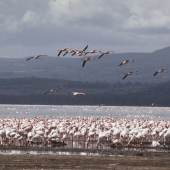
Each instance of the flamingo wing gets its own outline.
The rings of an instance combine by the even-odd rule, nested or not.
[[[67,51],[62,55],[64,56],[68,54],[68,51]]]
[[[104,53],[103,53],[97,57],[99,58],[97,59],[101,59],[104,55]]]
[[[28,57],[27,56],[26,61],[28,61],[34,58],[34,56],[30,56],[32,57]]]
[[[42,57],[47,57],[49,55],[38,55],[34,58],[37,59],[38,59]]]
[[[122,66],[123,65],[122,61],[118,66]]]
[[[71,56],[73,56],[77,53],[76,52],[77,51],[72,52]]]
[[[157,71],[156,72],[155,71],[153,75],[154,77],[158,75],[159,72]]]
[[[125,74],[122,78],[122,80],[126,79],[128,76],[128,74]]]
[[[87,61],[88,60],[83,60],[82,65],[82,67],[85,67],[85,65]]]
[[[82,51],[86,51],[86,50],[88,47],[88,45],[86,45]]]
[[[60,50],[58,54],[59,57],[63,51],[64,50]]]

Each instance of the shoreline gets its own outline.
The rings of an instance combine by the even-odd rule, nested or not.
[[[155,148],[141,148],[128,147],[130,148],[124,147],[112,149],[92,149],[74,148],[60,148],[42,147],[30,147],[4,146],[0,146],[0,155],[3,154],[9,155],[14,154],[20,155],[31,154],[40,155],[38,154],[57,155],[75,155],[94,156],[115,156],[119,155],[126,156],[146,156],[150,155],[153,156],[157,156],[165,154],[169,154],[170,157],[170,148],[166,149],[160,148],[155,149]]]
[[[14,154],[16,155],[1,155],[0,153],[0,169],[8,170],[12,169],[13,170],[23,169],[46,170],[64,169],[71,170],[83,170],[87,169],[100,170],[106,169],[111,170],[129,170],[127,169],[134,170],[169,170],[170,168],[170,158],[169,154],[154,155],[142,156],[129,156],[125,155],[125,156],[120,155],[110,156],[96,156],[74,155],[41,155],[43,154],[36,155],[28,154],[20,155]]]

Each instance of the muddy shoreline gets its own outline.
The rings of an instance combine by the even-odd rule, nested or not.
[[[0,148],[0,169],[9,170],[27,170],[31,169],[38,170],[53,170],[60,169],[75,170],[90,169],[101,170],[105,169],[124,170],[170,170],[170,153],[168,150],[163,152],[161,151],[132,150],[123,150],[115,149],[110,152],[106,150],[101,151],[97,150],[92,152],[92,150],[86,151],[79,149],[70,150],[66,149],[57,148],[51,152],[49,149],[43,150],[43,148],[24,148],[20,149],[14,148],[7,147],[5,148]]]
[[[42,154],[61,155],[65,155],[66,152],[68,156],[69,155],[93,155],[104,156],[102,155],[109,156],[117,155],[132,156],[146,156],[151,155],[170,154],[170,148],[155,148],[149,147],[151,148],[141,147],[120,147],[114,148],[100,149],[96,149],[88,148],[90,149],[78,148],[74,148],[56,147],[30,147],[12,146],[0,146],[0,154],[7,154],[7,155],[12,153],[23,154],[33,154],[31,153],[38,154]]]
[[[59,155],[39,154],[35,155],[29,154],[23,154],[15,155],[17,154],[9,155],[4,155],[0,154],[0,169],[9,170],[9,169],[16,170],[24,169],[26,170],[30,169],[39,170],[48,170],[65,169],[70,170],[77,169],[75,170],[82,169],[93,169],[100,170],[104,169],[125,170],[169,170],[170,168],[170,153],[158,153],[155,155],[146,155],[138,156],[119,155],[105,156],[107,155],[93,156],[71,155]]]

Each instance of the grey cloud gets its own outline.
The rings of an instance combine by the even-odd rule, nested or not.
[[[167,46],[170,41],[165,37],[169,35],[170,26],[170,4],[169,0],[159,1],[161,0],[128,0],[124,1],[116,0],[109,0],[105,1],[101,0],[46,0],[2,0],[0,3],[0,37],[1,35],[0,44],[0,54],[15,55],[23,56],[27,53],[35,51],[35,49],[43,51],[45,47],[46,51],[50,53],[52,48],[54,48],[65,46],[81,46],[88,43],[95,48],[112,48],[113,50],[124,51],[128,50],[139,51],[151,50],[163,45]],[[19,50],[23,53],[17,51]]]

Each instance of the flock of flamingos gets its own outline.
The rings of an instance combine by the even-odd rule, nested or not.
[[[0,142],[1,146],[11,146],[34,147],[32,146],[41,147],[61,147],[76,148],[97,149],[120,147],[142,147],[144,146],[154,148],[167,148],[170,143],[170,121],[160,120],[149,120],[129,119],[105,117],[83,117],[61,118],[50,119],[46,118],[34,117],[36,118],[24,118],[16,119],[18,118],[8,119],[0,119]]]
[[[100,59],[107,55],[112,54],[113,54],[113,51],[103,51],[94,49],[92,50],[87,51],[88,49],[88,45],[86,45],[83,49],[79,49],[67,48],[58,49],[56,52],[58,57],[63,56],[63,57],[69,54],[72,56],[76,56],[82,60],[82,64],[81,65],[83,69],[87,63],[94,59]],[[40,54],[39,55],[27,57],[26,60],[27,62],[31,60],[35,60],[39,59],[43,57],[48,57],[48,55]],[[127,59],[125,59],[119,62],[118,66],[121,67],[125,65],[126,65],[131,62],[134,63],[134,58],[133,60]],[[124,80],[128,78],[128,77],[133,75],[139,72],[137,71],[129,71],[123,75],[121,79]],[[168,69],[164,68],[160,68],[154,72],[153,73],[153,77],[157,76],[162,73],[163,73]],[[56,93],[56,89],[51,89],[44,92],[45,96],[46,94],[51,95],[55,95]],[[75,91],[77,92],[72,92],[72,95],[75,96],[83,96],[87,94],[84,92],[79,92]]]
[[[94,49],[94,50],[87,51],[88,47],[88,45],[87,45],[82,49],[78,49],[68,48],[58,49],[57,52],[57,56],[67,56],[65,55],[70,54],[72,56],[77,56],[81,58],[82,60],[82,65],[83,69],[87,63],[96,57],[98,58],[96,59],[100,59],[106,55],[112,54],[114,52],[112,51],[102,51]],[[27,58],[26,57],[26,61],[35,60],[39,59],[43,57],[48,57],[48,55],[44,55],[40,54],[41,55],[31,56]],[[134,62],[134,60],[125,59],[121,61],[120,62],[118,65],[120,67],[129,63],[130,62]],[[153,75],[154,77],[161,73],[162,73],[166,71],[166,68],[160,68],[154,72]],[[124,80],[128,77],[132,75],[137,72],[131,71],[129,71],[123,75],[122,80]]]

